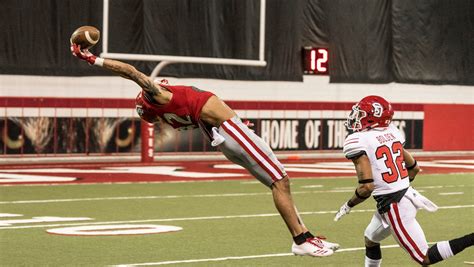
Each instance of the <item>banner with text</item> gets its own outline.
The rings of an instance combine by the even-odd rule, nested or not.
[[[15,118],[11,117],[6,119],[0,125],[2,133],[0,140],[0,153],[5,155],[26,154],[82,154],[97,153],[102,154],[139,152],[141,141],[139,118],[62,118],[40,117],[23,117]],[[248,119],[255,125],[251,128],[275,151],[302,150],[342,150],[344,140],[349,133],[344,124],[345,120],[341,119],[299,119],[262,118],[258,119]],[[216,150],[198,129],[183,131],[177,131],[166,125],[154,125],[154,152],[203,152]],[[398,120],[393,122],[406,137],[406,148],[413,149],[422,149],[423,120]]]
[[[256,133],[275,150],[335,150],[342,149],[344,141],[349,132],[345,126],[345,120],[341,119],[260,119],[256,120],[251,120],[255,125]],[[393,122],[406,137],[406,148],[422,148],[423,120],[400,120]]]

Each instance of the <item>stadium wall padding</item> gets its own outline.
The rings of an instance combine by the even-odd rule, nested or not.
[[[133,99],[69,98],[52,98],[0,97],[0,102],[4,108],[0,110],[0,115],[3,119],[0,128],[2,134],[0,142],[0,155],[86,153],[127,153],[139,151],[140,135],[142,128],[135,112]],[[248,101],[226,101],[243,118],[248,119],[255,124],[254,130],[275,150],[340,150],[348,133],[344,125],[345,119],[352,103],[344,102],[302,102],[286,101],[282,102]],[[473,117],[474,105],[393,103],[395,111],[394,123],[405,135],[407,141],[405,146],[409,149],[422,149],[426,151],[473,150]],[[209,145],[198,129],[187,131],[177,132],[163,125],[155,125],[155,150],[161,152],[215,151]]]
[[[448,1],[440,0],[428,0],[410,1],[403,0],[357,1],[333,0],[267,0],[265,60],[269,63],[266,68],[194,64],[182,64],[170,65],[164,69],[162,75],[184,78],[216,78],[234,80],[269,80],[302,81],[302,63],[301,50],[303,46],[328,46],[330,53],[330,75],[332,83],[385,83],[389,82],[474,85],[474,25],[473,20],[474,2],[469,0]],[[196,1],[174,0],[110,0],[110,19],[109,52],[251,59],[258,59],[258,32],[259,0],[204,0]],[[72,57],[69,51],[69,38],[74,29],[83,25],[94,25],[102,30],[102,1],[90,0],[3,0],[0,12],[0,74],[13,74],[75,76],[110,75],[99,68],[92,68]],[[140,70],[149,74],[155,63],[131,62]],[[91,50],[97,54],[101,53],[101,44]]]
[[[474,105],[458,105],[436,104],[429,104],[424,106],[425,117],[424,121],[423,144],[423,149],[427,151],[466,150],[474,150]]]
[[[4,108],[0,110],[0,133],[0,155],[88,154],[131,153],[139,151],[145,152],[143,138],[142,133],[148,134],[147,129],[137,116],[133,99],[70,98],[0,97],[0,102]],[[253,130],[276,151],[340,150],[348,133],[344,123],[353,103],[276,101],[227,101],[228,105],[234,109],[241,118],[250,120],[254,125]],[[157,123],[153,126],[155,143],[151,147],[158,152],[197,152],[216,151],[198,128],[185,131],[176,131],[166,124]],[[406,136],[406,148],[422,149],[423,117],[422,104],[393,104],[397,112],[394,123]]]

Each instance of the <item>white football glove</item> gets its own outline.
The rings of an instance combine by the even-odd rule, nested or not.
[[[340,209],[336,214],[334,218],[334,221],[336,221],[340,220],[341,217],[345,215],[350,213],[351,207],[349,207],[347,202],[345,202],[340,208]]]

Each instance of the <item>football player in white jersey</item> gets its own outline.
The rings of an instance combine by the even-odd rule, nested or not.
[[[359,184],[353,196],[340,208],[334,219],[336,221],[350,212],[351,209],[372,195],[377,203],[377,210],[365,231],[365,243],[366,249],[365,266],[381,266],[381,255],[380,242],[391,234],[404,250],[417,262],[421,265],[433,264],[448,258],[460,252],[474,243],[474,233],[469,234],[452,240],[439,242],[431,247],[428,246],[424,233],[416,218],[417,209],[425,209],[432,212],[437,210],[437,206],[410,186],[411,182],[420,170],[417,162],[408,151],[404,149],[405,138],[391,122],[394,112],[391,105],[384,98],[377,96],[367,96],[354,105],[346,123],[347,127],[354,132],[345,139],[343,151],[346,157],[352,160],[355,166]]]

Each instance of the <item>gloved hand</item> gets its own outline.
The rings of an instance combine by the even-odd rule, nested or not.
[[[254,126],[254,123],[253,123],[248,120],[244,120],[243,123],[243,124],[249,128],[252,132],[255,132],[255,130],[251,128]]]
[[[97,65],[102,66],[103,64],[103,59],[98,57],[94,55],[89,51],[87,49],[81,50],[79,45],[77,45],[73,43],[70,48],[73,55],[74,56],[89,63],[91,65]]]
[[[211,144],[213,147],[217,146],[221,144],[225,141],[225,138],[221,135],[219,134],[218,129],[217,127],[213,127],[212,130],[212,140]]]
[[[340,220],[341,217],[345,215],[350,213],[351,207],[349,207],[347,202],[345,202],[340,208],[340,209],[336,214],[334,218],[334,221],[336,221]]]

